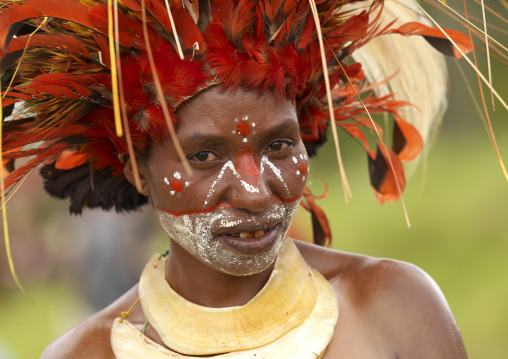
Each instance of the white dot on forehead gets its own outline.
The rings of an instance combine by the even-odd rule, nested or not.
[[[306,176],[302,176],[302,180],[305,181]]]
[[[185,182],[185,187],[188,187],[191,183],[188,181]]]
[[[256,123],[252,123],[251,126],[254,127],[256,126]]]
[[[236,131],[234,130],[230,133],[235,134],[236,134]]]
[[[167,177],[166,178],[165,176],[164,181],[168,186],[170,183]]]
[[[293,156],[292,159],[295,164],[297,163],[297,158]]]
[[[300,153],[300,158],[303,159],[304,159],[303,155],[301,154]]]
[[[174,172],[174,177],[177,179],[181,179],[181,174],[177,171]]]
[[[175,193],[175,191],[173,190],[169,192],[171,193],[169,194],[174,195]]]
[[[297,177],[298,176],[300,175],[300,171],[298,169],[296,172]]]
[[[243,143],[247,143],[248,141],[248,139],[247,138],[243,138],[242,141]]]

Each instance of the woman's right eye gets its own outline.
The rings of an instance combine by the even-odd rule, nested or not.
[[[219,157],[211,152],[207,151],[202,151],[196,154],[191,157],[191,160],[199,162],[208,162],[213,161],[219,159]]]

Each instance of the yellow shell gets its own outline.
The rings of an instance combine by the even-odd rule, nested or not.
[[[282,358],[301,359],[315,359],[321,357],[332,337],[338,317],[338,304],[333,290],[327,281],[316,271],[312,270],[313,277],[317,291],[317,298],[316,303],[309,317],[299,326],[291,330],[278,339],[261,347],[248,350],[243,350],[215,356],[219,358],[232,359],[278,359]],[[126,320],[122,321],[118,317],[114,322],[112,330],[111,343],[115,354],[118,359],[131,359],[144,358],[157,359],[180,358],[196,358],[171,351],[154,342],[136,329],[133,325]],[[263,313],[259,313],[260,317],[264,317]]]
[[[165,260],[156,255],[150,260],[142,274],[139,289],[139,294],[144,313],[165,344],[177,352],[189,355],[206,355],[231,352],[259,347],[274,341],[290,330],[299,325],[307,318],[313,309],[316,301],[316,290],[310,269],[301,256],[292,240],[286,239],[280,250],[274,269],[265,287],[250,301],[245,306],[225,308],[208,308],[191,303],[172,290],[165,279]]]

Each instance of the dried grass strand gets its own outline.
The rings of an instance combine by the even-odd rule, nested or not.
[[[340,61],[332,51],[342,71],[342,72],[348,81],[348,83],[355,93],[357,98],[366,112],[373,126],[377,136],[381,144],[382,149],[387,159],[395,180],[403,211],[407,226],[410,228],[411,224],[403,196],[401,187],[396,175],[395,168],[392,161],[387,148],[377,127],[377,125],[371,116],[371,115],[361,98],[357,91],[354,87],[345,70]]]
[[[18,72],[21,65],[23,59],[26,53],[33,35],[39,31],[48,21],[49,19],[48,17],[44,17],[42,23],[28,36],[27,41],[23,50],[22,54],[19,59],[15,70],[12,76],[9,84],[3,96],[0,97],[4,98],[10,90]],[[1,90],[0,93],[1,95]]]
[[[143,34],[145,42],[147,56],[149,61],[158,98],[161,107],[175,148],[187,174],[190,175],[192,170],[186,158],[176,134],[171,118],[169,110],[167,106],[155,63],[149,39],[146,17],[145,0],[141,0],[142,10],[142,16]]]
[[[118,84],[117,59],[115,48],[115,42],[114,29],[115,25],[113,19],[113,1],[116,3],[117,0],[108,0],[108,40],[110,56],[110,66],[112,85],[114,117],[116,131],[116,135],[119,137],[123,136],[122,122],[121,122]]]
[[[486,121],[491,139],[500,165],[504,176],[508,182],[508,174],[500,153],[495,136],[486,103],[482,83],[480,77],[481,73],[477,70],[478,64],[476,54],[473,47],[473,52],[474,66],[473,66],[477,71],[477,75],[480,92]],[[465,0],[463,2],[467,23],[470,24],[468,17],[467,6]],[[468,31],[471,42],[472,40],[472,35],[471,28],[472,27],[468,26]],[[467,57],[466,59],[470,61]]]
[[[15,269],[14,262],[12,256],[8,226],[6,205],[5,194],[5,187],[4,178],[3,174],[0,174],[0,191],[1,199],[2,217],[4,233],[4,241],[9,268],[11,275],[20,291],[28,298],[30,302],[35,303],[30,297],[21,283]],[[0,164],[4,163],[3,162],[3,140],[2,142],[3,135],[3,109],[2,96],[0,96],[0,121],[2,121],[0,124]],[[0,85],[0,94],[1,92],[1,83]]]
[[[128,123],[128,119],[127,114],[125,103],[125,98],[123,88],[123,83],[122,70],[120,56],[119,34],[118,15],[118,2],[115,0],[114,5],[115,42],[117,57],[117,64],[119,84],[119,92],[121,107],[120,105],[123,126],[125,133],[129,156],[129,161],[131,161],[136,189],[140,192],[142,191],[141,184],[137,162],[135,154],[133,147],[131,135]]]
[[[352,196],[351,190],[346,175],[342,159],[336,126],[330,85],[324,46],[320,23],[317,8],[314,0],[309,0],[310,5],[317,30],[322,62],[324,80],[327,94],[327,98],[330,116],[330,121],[338,162],[346,204]]]
[[[484,0],[481,0],[481,4],[483,21],[484,27],[485,43],[487,58],[489,82],[491,88],[493,87],[492,78],[492,72],[491,65],[490,52],[489,45],[488,32],[486,18],[484,2]],[[495,112],[495,107],[494,96],[491,90],[491,97],[492,107]]]
[[[165,0],[165,2],[173,33],[174,34],[177,51],[181,60],[185,59],[184,58],[184,55],[181,46],[179,39],[179,38],[172,14],[168,0]],[[143,0],[143,4],[144,4],[144,0]]]

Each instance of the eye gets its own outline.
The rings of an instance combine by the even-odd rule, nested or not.
[[[289,148],[291,144],[289,142],[285,141],[278,140],[270,144],[267,150],[267,152],[280,152],[285,150]]]
[[[208,151],[202,151],[198,153],[193,155],[190,159],[197,162],[208,162],[217,160],[219,157],[213,153]]]

